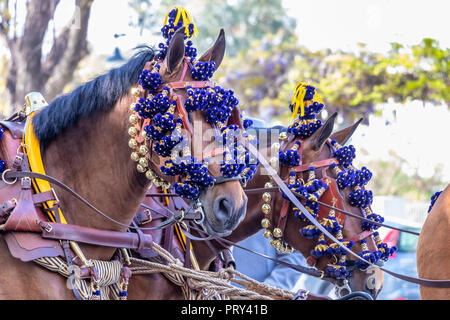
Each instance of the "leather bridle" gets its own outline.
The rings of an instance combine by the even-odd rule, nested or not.
[[[445,288],[450,288],[450,280],[434,280],[411,277],[394,272],[372,263],[361,257],[349,249],[344,245],[330,233],[313,217],[279,176],[275,170],[271,167],[267,161],[252,144],[248,144],[247,146],[251,154],[252,154],[259,160],[261,164],[268,172],[272,177],[274,181],[278,186],[279,190],[285,194],[291,203],[299,209],[308,220],[322,232],[326,236],[343,249],[349,254],[366,263],[370,267],[375,267],[399,279],[409,282],[428,287]]]
[[[175,91],[189,87],[194,88],[207,88],[205,87],[215,88],[216,84],[212,81],[200,81],[196,80],[190,81],[186,81],[185,79],[189,66],[192,66],[190,57],[185,56],[183,59],[183,69],[179,80],[166,83],[161,85],[156,89],[156,93],[160,92],[165,88],[169,88],[169,99],[176,101],[176,112],[183,122],[183,126],[189,135],[188,140],[192,143],[193,127],[189,119],[189,115],[184,106],[182,96]],[[199,162],[205,159],[222,155],[226,152],[226,148],[220,146],[215,148],[206,154],[203,154],[198,157]],[[215,185],[221,184],[232,181],[239,181],[243,184],[243,177],[239,176],[233,177],[225,177],[222,175],[214,177],[208,169],[208,170],[215,180],[214,184],[211,188]],[[244,128],[240,118],[239,110],[235,107],[232,113],[231,119],[240,129]],[[156,61],[146,63],[144,69],[151,71]],[[150,149],[150,157],[152,157],[153,149],[151,144]],[[144,92],[144,96],[147,96],[148,92]],[[229,119],[227,124],[231,124]]]

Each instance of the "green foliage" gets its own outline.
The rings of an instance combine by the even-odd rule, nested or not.
[[[235,88],[242,103],[251,115],[256,116],[261,108],[269,108],[274,119],[287,119],[289,101],[296,83],[300,81],[308,82],[316,87],[327,106],[329,112],[337,111],[348,121],[374,113],[375,105],[389,101],[404,102],[415,99],[436,104],[450,103],[449,78],[449,50],[440,48],[436,40],[426,39],[409,49],[397,44],[392,44],[392,50],[385,55],[368,51],[362,43],[358,52],[349,52],[325,50],[311,51],[304,47],[299,46],[293,42],[281,42],[273,35],[253,42],[249,50],[240,52],[237,56],[226,59],[218,74],[222,76],[220,80],[228,82],[229,86]]]
[[[139,15],[140,19],[139,24],[148,29],[153,30],[156,34],[160,29],[165,16],[174,6],[181,6],[186,8],[193,18],[199,30],[199,35],[192,40],[199,52],[204,52],[213,44],[219,33],[220,27],[226,31],[227,39],[227,47],[226,52],[227,56],[236,56],[238,52],[247,50],[254,39],[262,39],[268,34],[277,34],[281,41],[289,41],[293,36],[296,24],[295,20],[287,16],[281,0],[240,0],[218,1],[198,0],[188,1],[162,0],[159,6],[150,9],[150,0],[129,0],[130,5]]]

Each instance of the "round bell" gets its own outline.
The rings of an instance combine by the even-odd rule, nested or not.
[[[279,139],[282,141],[287,140],[288,136],[287,132],[283,132],[279,134]]]
[[[164,181],[162,184],[162,188],[166,190],[167,190],[171,187],[171,183],[169,182]]]
[[[135,114],[131,114],[133,115],[130,115],[129,119],[129,123],[133,125],[135,125],[138,121],[138,119],[136,115]]]
[[[136,152],[132,152],[131,155],[131,159],[136,162],[138,162],[140,157],[138,153]]]
[[[269,161],[271,166],[274,167],[278,167],[279,163],[279,161],[278,157],[272,157]]]
[[[142,157],[139,159],[139,165],[140,165],[145,168],[148,167],[148,160],[146,158]]]
[[[277,153],[279,151],[280,147],[280,143],[276,142],[277,143],[272,144],[272,147],[271,145],[272,152]]]
[[[142,173],[146,171],[146,168],[139,164],[138,163],[136,167],[138,172]]]
[[[294,250],[291,246],[287,245],[285,247],[285,253],[290,253],[294,252]]]
[[[146,140],[148,140],[151,138],[147,135],[146,131],[142,130],[144,131],[141,131],[141,137]]]
[[[141,145],[139,148],[139,153],[144,156],[149,152],[149,148],[145,145]]]
[[[277,240],[273,239],[270,241],[270,245],[275,248],[280,248],[282,244],[280,240]]]
[[[264,202],[270,202],[271,200],[271,194],[267,192],[265,192],[264,194],[263,192],[262,198]]]
[[[270,220],[266,218],[264,218],[263,220],[262,218],[261,225],[263,228],[267,228],[270,227]]]
[[[272,188],[273,186],[274,185],[270,182],[266,182],[264,186],[266,188]]]
[[[133,139],[130,139],[128,144],[130,148],[134,149],[137,148],[138,144],[136,140],[132,138]]]
[[[266,203],[264,204],[263,204],[261,209],[264,214],[269,214],[271,209],[270,205]]]
[[[154,172],[150,169],[148,169],[145,174],[145,175],[148,180],[152,180],[156,178],[156,176]]]
[[[156,187],[161,187],[163,183],[160,179],[156,178],[152,180],[153,185]]]
[[[131,137],[135,137],[137,134],[137,129],[135,127],[131,127],[128,129],[128,133]]]
[[[138,87],[133,87],[130,91],[130,92],[133,96],[137,97],[141,95],[141,89]]]
[[[266,229],[263,234],[265,238],[269,239],[272,238],[272,232],[268,229]]]
[[[132,111],[135,111],[136,103],[131,103],[129,108],[131,112]]]
[[[279,228],[274,228],[273,233],[274,237],[279,238],[282,236],[282,230]]]

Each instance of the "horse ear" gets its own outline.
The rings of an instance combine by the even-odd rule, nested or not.
[[[335,139],[340,145],[343,145],[348,141],[364,118],[360,118],[357,122],[350,126],[334,133],[330,136],[331,139]]]
[[[198,61],[207,62],[214,61],[216,66],[216,70],[217,70],[221,63],[223,59],[225,51],[226,43],[224,30],[222,29],[221,29],[218,37],[214,45],[201,56],[198,60]]]
[[[314,151],[319,151],[330,136],[333,130],[335,120],[337,116],[337,112],[336,112],[330,116],[326,121],[324,125],[323,125],[311,136],[310,140],[312,144],[312,147]]]
[[[167,51],[166,58],[166,65],[169,73],[173,72],[178,66],[181,62],[185,54],[185,45],[184,43],[185,27],[180,27],[174,34],[170,42]]]

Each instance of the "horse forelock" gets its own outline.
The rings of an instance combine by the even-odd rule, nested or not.
[[[145,65],[145,63],[152,60],[155,53],[152,48],[146,46],[137,48],[139,50],[128,62],[121,66],[113,69],[78,87],[69,94],[62,95],[56,98],[46,107],[33,117],[34,130],[43,151],[52,141],[66,129],[74,126],[81,117],[86,117],[98,112],[106,112],[110,110],[118,100],[129,93],[130,87],[136,84],[140,74]]]

